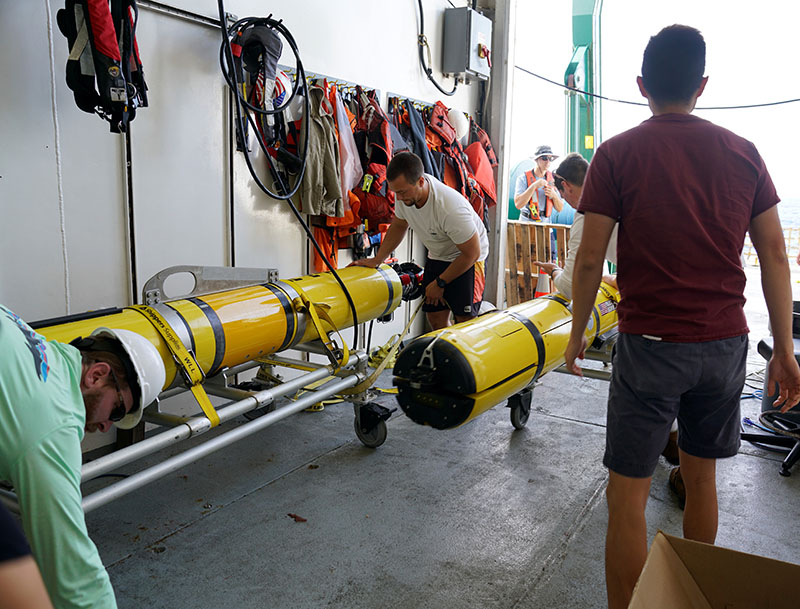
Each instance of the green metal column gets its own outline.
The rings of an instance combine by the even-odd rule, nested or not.
[[[602,0],[573,0],[573,55],[565,72],[564,83],[569,88],[595,94],[598,89],[599,74],[597,69],[600,43],[599,36],[599,19],[602,8]],[[567,91],[567,146],[569,152],[577,152],[590,161],[600,136],[599,130],[600,112],[599,100],[583,93]]]

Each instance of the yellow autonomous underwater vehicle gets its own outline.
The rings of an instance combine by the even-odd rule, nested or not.
[[[505,400],[511,398],[512,422],[517,429],[525,424],[530,406],[530,388],[539,377],[561,365],[571,329],[572,319],[570,301],[557,294],[553,294],[480,316],[472,320],[421,336],[409,343],[399,355],[394,368],[394,383],[398,388],[398,402],[407,416],[416,422],[439,429],[449,429],[466,423]],[[600,285],[586,333],[590,345],[598,346],[616,333],[619,292],[607,284]]]
[[[163,358],[166,369],[165,389],[181,381],[175,359],[157,327],[159,318],[147,314],[149,309],[156,312],[192,354],[204,376],[211,376],[224,369],[253,360],[320,338],[319,326],[324,333],[353,326],[353,316],[342,289],[331,273],[321,273],[292,279],[276,281],[144,306],[140,305],[39,322],[35,329],[49,340],[68,342],[80,336],[88,336],[98,326],[134,331],[153,343]],[[339,270],[339,274],[354,302],[359,323],[388,315],[398,307],[406,293],[417,289],[419,278],[414,272],[403,272],[402,266],[382,265],[376,269],[355,266]],[[324,318],[322,325],[312,322],[313,316]]]

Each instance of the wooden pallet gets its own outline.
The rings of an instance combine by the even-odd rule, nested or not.
[[[538,267],[532,264],[534,260],[545,261],[552,261],[551,231],[556,231],[556,247],[555,258],[559,265],[563,268],[568,252],[567,247],[570,229],[570,225],[552,224],[509,220],[507,227],[507,262],[505,282],[507,307],[534,298],[538,277]],[[553,291],[552,280],[549,291]]]

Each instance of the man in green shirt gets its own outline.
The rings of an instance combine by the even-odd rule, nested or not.
[[[24,529],[55,608],[75,608],[114,609],[116,602],[107,573],[87,532],[81,501],[81,443],[85,431],[106,431],[114,424],[123,429],[133,428],[141,418],[143,408],[155,399],[165,383],[164,363],[154,345],[133,331],[97,328],[90,337],[73,340],[74,346],[46,340],[12,312],[0,305],[0,480],[11,481],[18,496]]]

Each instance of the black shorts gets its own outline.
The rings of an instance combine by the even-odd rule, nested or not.
[[[745,377],[748,342],[747,335],[701,343],[674,343],[651,340],[638,335],[620,333],[616,344],[608,402],[606,449],[603,462],[610,470],[627,477],[644,478],[652,476],[674,419],[678,420],[678,444],[682,451],[694,456],[713,459],[733,456],[738,452],[740,441],[740,401]]]
[[[456,316],[477,316],[482,300],[485,283],[484,262],[480,260],[464,273],[447,284],[444,290],[444,299],[447,305],[425,303],[422,308],[425,312],[435,312],[450,309]],[[450,262],[431,259],[427,258],[425,266],[423,281],[423,290],[450,266]]]
[[[7,510],[4,505],[0,502],[0,562],[11,560],[26,556],[31,554],[30,549],[22,532],[12,516]]]

